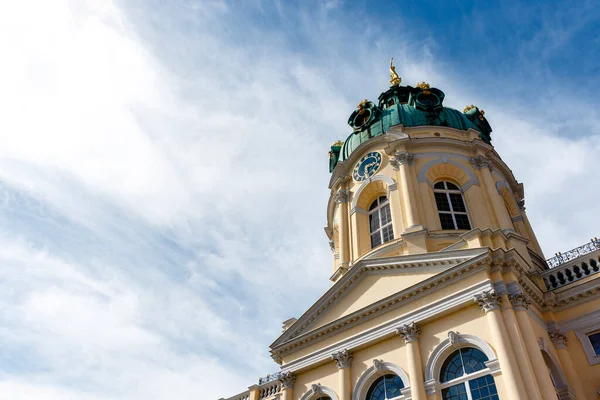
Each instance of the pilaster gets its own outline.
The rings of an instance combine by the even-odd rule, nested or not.
[[[296,378],[294,374],[290,372],[285,372],[280,375],[279,379],[282,385],[282,400],[293,400],[293,388]]]
[[[352,353],[345,349],[336,353],[332,354],[332,359],[335,360],[338,368],[338,379],[340,400],[351,400],[352,387],[351,386],[351,366],[353,359]]]
[[[488,195],[492,204],[493,210],[499,225],[499,228],[503,230],[514,230],[512,221],[504,203],[496,188],[495,181],[491,173],[492,169],[492,161],[482,155],[479,155],[470,159],[471,164],[473,168],[480,171]]]
[[[335,194],[334,199],[337,204],[339,204],[340,211],[339,230],[339,236],[340,244],[339,242],[340,258],[338,268],[348,268],[349,262],[349,214],[348,210],[349,192],[346,188],[342,188]]]
[[[583,390],[581,381],[575,370],[573,362],[567,348],[567,339],[566,335],[560,332],[551,332],[549,337],[555,348],[557,353],[563,370],[567,378],[569,385],[573,390],[577,399],[587,399]]]
[[[426,400],[427,396],[425,390],[423,371],[420,348],[419,341],[421,330],[414,322],[410,324],[404,325],[397,329],[397,333],[403,338],[407,348],[408,367],[409,371],[410,385],[412,389],[412,398],[415,400]]]
[[[404,151],[396,151],[390,161],[392,168],[400,173],[397,175],[400,186],[404,209],[406,223],[405,225],[407,231],[423,229],[421,228],[419,220],[416,205],[416,201],[414,195],[414,191],[411,179],[410,167],[414,162],[414,154]]]
[[[524,398],[521,394],[526,393],[524,384],[519,369],[501,313],[500,308],[502,297],[492,290],[481,293],[475,296],[475,300],[485,313],[496,349],[503,376],[507,378],[504,380],[509,399],[519,399]]]

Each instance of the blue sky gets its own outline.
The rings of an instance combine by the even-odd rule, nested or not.
[[[5,2],[0,7],[0,110],[0,399],[180,399],[228,397],[278,369],[268,356],[268,345],[280,334],[282,320],[299,315],[329,287],[331,256],[323,229],[328,191],[327,146],[350,133],[345,120],[363,97],[373,100],[388,87],[387,62],[392,55],[405,84],[424,80],[446,92],[445,104],[460,109],[471,103],[483,108],[492,126],[493,144],[525,187],[527,212],[547,256],[580,245],[597,235],[598,201],[597,155],[600,150],[599,80],[600,8],[592,2],[426,2],[420,2],[148,1],[54,1]]]

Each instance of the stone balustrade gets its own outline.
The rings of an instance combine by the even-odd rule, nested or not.
[[[574,253],[570,254],[568,259],[544,272],[541,276],[545,283],[548,290],[553,290],[578,281],[593,274],[600,272],[600,243],[596,240],[588,244],[585,250],[578,250],[580,255],[575,258]]]

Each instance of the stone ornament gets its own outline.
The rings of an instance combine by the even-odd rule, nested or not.
[[[336,361],[338,369],[348,368],[350,367],[353,360],[353,357],[351,352],[350,352],[346,349],[340,351],[333,354],[332,354],[331,358]]]
[[[567,344],[567,336],[560,332],[554,332],[549,334],[550,339],[554,345],[557,349],[565,349]]]
[[[332,252],[335,251],[335,245],[334,241],[329,241],[329,245]]]
[[[379,359],[374,359],[373,361],[373,365],[375,369],[379,371],[383,371],[387,369],[386,368],[383,361]]]
[[[284,372],[280,374],[279,380],[282,384],[282,388],[284,389],[293,388],[293,386],[296,380],[296,376],[293,373],[289,372]]]
[[[475,296],[475,300],[483,311],[487,312],[500,309],[500,305],[502,301],[502,297],[498,295],[497,291],[489,290]]]
[[[451,345],[455,345],[459,343],[459,334],[458,332],[450,331],[448,333],[448,338],[450,342]]]
[[[313,395],[318,394],[324,393],[320,383],[316,383],[318,384],[312,384],[311,389]]]
[[[527,310],[531,302],[526,296],[521,293],[516,293],[508,296],[514,310],[517,311],[522,311]]]
[[[421,331],[419,327],[413,322],[409,324],[404,325],[395,331],[404,338],[405,343],[408,343],[418,341]]]
[[[412,165],[414,162],[414,154],[406,152],[402,152],[398,151],[394,153],[394,155],[390,160],[390,166],[391,164],[394,170],[398,170],[400,166],[400,165],[407,164]]]
[[[349,194],[348,190],[344,189],[340,189],[335,195],[334,198],[335,202],[339,204],[342,203],[347,203],[349,199]]]
[[[479,155],[479,156],[470,158],[470,162],[473,167],[474,168],[478,170],[482,168],[487,167],[491,172],[492,168],[492,165],[491,160],[483,156]]]

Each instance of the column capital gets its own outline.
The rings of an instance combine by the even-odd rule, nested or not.
[[[406,324],[395,330],[404,340],[406,344],[407,343],[418,341],[421,331],[419,327],[413,322],[410,324]]]
[[[483,311],[487,312],[500,309],[500,305],[502,301],[502,297],[494,290],[489,290],[476,295],[475,296],[475,300]]]
[[[470,162],[473,167],[474,168],[478,170],[479,170],[486,167],[491,171],[492,169],[492,165],[491,160],[484,156],[480,155],[479,156],[470,158]]]
[[[508,296],[514,310],[517,311],[523,311],[527,310],[531,302],[524,294],[520,293],[515,293]]]
[[[284,372],[280,374],[279,379],[280,383],[281,382],[283,390],[284,389],[292,389],[296,380],[296,376],[291,372],[287,371],[289,372]]]
[[[340,203],[347,203],[349,199],[349,191],[346,189],[340,189],[334,196],[334,201],[339,204]]]
[[[567,345],[567,336],[560,332],[554,332],[549,334],[550,339],[554,345],[556,349],[565,349]]]
[[[414,162],[414,155],[415,154],[404,151],[405,152],[400,151],[396,151],[395,153],[394,151],[394,155],[390,160],[390,166],[391,164],[394,170],[398,170],[400,166],[400,165],[407,164],[412,165]]]
[[[353,360],[353,358],[352,354],[349,350],[345,349],[331,355],[331,358],[336,361],[338,369],[348,368],[350,367]]]

